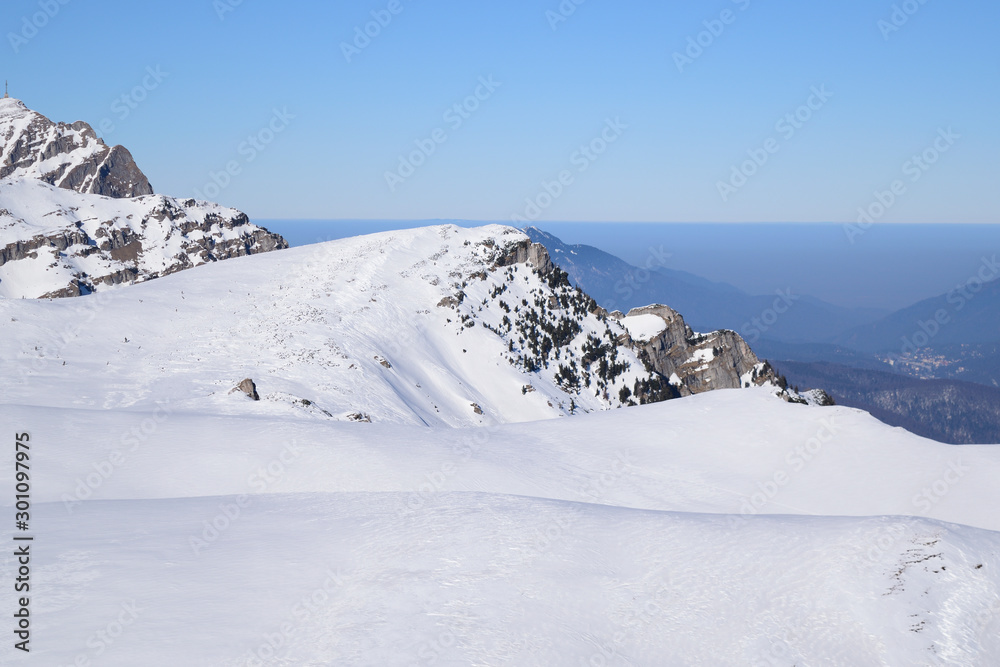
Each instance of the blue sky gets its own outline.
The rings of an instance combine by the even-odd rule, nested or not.
[[[513,214],[542,221],[852,222],[897,180],[904,188],[877,218],[877,222],[997,222],[1000,200],[995,159],[1000,150],[1000,42],[995,36],[1000,4],[984,1],[900,1],[893,31],[894,3],[889,0],[653,2],[587,0],[556,23],[560,0],[296,2],[185,0],[139,3],[116,0],[7,0],[0,11],[4,35],[0,73],[11,82],[11,94],[55,120],[108,121],[107,141],[128,146],[158,192],[180,196],[202,194],[261,218],[510,220]],[[374,16],[392,19],[347,59],[342,49]],[[435,148],[412,172],[398,170],[400,157],[418,149],[416,141]],[[700,35],[703,46],[679,69],[675,56]],[[806,120],[779,130],[776,122],[796,111]],[[937,161],[915,170],[911,158],[926,151]],[[578,150],[591,142],[604,151],[591,159]],[[474,110],[444,114],[468,98]],[[741,184],[723,198],[718,183]],[[405,173],[390,188],[385,172]],[[741,165],[752,176],[729,180]],[[763,164],[742,165],[755,154]],[[950,143],[937,140],[950,129]]]

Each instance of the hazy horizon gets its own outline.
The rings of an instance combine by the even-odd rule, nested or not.
[[[974,277],[985,259],[994,257],[1000,250],[1000,226],[977,224],[936,224],[930,223],[874,225],[857,236],[854,227],[832,223],[612,223],[540,222],[533,225],[569,243],[594,246],[636,266],[645,266],[651,256],[650,247],[670,254],[664,268],[686,271],[713,281],[729,283],[751,294],[767,294],[786,289],[846,307],[896,310],[944,293]],[[439,224],[470,226],[512,223],[501,221],[421,220],[315,220],[263,219],[255,221],[285,236],[293,246],[376,232]]]

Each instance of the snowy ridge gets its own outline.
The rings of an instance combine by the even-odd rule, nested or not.
[[[0,298],[34,298],[46,296],[77,296],[111,286],[144,281],[212,261],[288,247],[282,238],[250,223],[242,212],[214,204],[154,195],[124,199],[82,194],[30,179],[0,179]]]
[[[30,400],[63,407],[142,408],[167,399],[189,411],[452,426],[535,420],[666,400],[681,394],[664,376],[648,368],[628,341],[627,331],[584,294],[569,286],[562,272],[547,266],[547,254],[529,258],[532,248],[523,233],[509,227],[491,226],[472,229],[445,226],[383,233],[232,260],[113,293],[100,300],[38,306],[19,300],[0,301],[0,317],[20,324],[4,330],[0,363]],[[246,378],[255,382],[260,402],[230,391]],[[150,197],[133,200],[100,200],[114,206],[146,206]],[[93,373],[115,379],[113,385],[86,387]],[[705,372],[706,363],[681,371],[687,381]],[[706,389],[743,386],[735,375],[731,384],[706,383]],[[684,342],[671,348],[684,355]],[[766,383],[764,371],[754,384]],[[156,239],[147,228],[142,237]]]

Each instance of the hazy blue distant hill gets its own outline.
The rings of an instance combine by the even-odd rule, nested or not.
[[[885,423],[904,428],[916,434],[950,444],[1000,444],[1000,389],[954,380],[923,380],[888,372],[855,368],[829,363],[805,363],[768,359],[777,371],[784,375],[790,385],[803,389],[821,387],[839,404],[864,410]]]
[[[850,309],[837,306],[787,290],[764,296],[750,295],[732,285],[714,282],[687,272],[670,269],[664,266],[670,256],[655,249],[650,250],[645,266],[634,266],[591,245],[567,245],[556,237],[537,228],[530,227],[525,230],[532,240],[545,246],[555,262],[568,273],[572,281],[608,310],[626,310],[660,302],[675,309],[697,330],[732,329],[743,335],[752,345],[763,338],[784,342],[829,342],[840,332],[885,316],[885,311],[870,309]]]
[[[754,350],[761,358],[778,359],[806,363],[829,362],[857,368],[864,368],[889,372],[894,372],[893,367],[878,359],[875,355],[828,343],[789,343],[763,338],[753,345]]]
[[[923,347],[962,344],[974,344],[1000,342],[1000,280],[993,280],[985,284],[974,282],[956,288],[948,293],[925,300],[873,322],[860,325],[837,336],[835,343],[865,352],[893,352],[899,354]]]

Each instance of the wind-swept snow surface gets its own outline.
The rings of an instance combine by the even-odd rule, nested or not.
[[[550,368],[525,368],[533,357],[503,321],[524,300],[559,323],[576,306],[524,264],[499,263],[498,242],[515,231],[442,227],[235,259],[78,300],[0,300],[0,420],[9,435],[30,433],[31,499],[31,565],[31,654],[3,647],[2,664],[159,666],[362,665],[770,665],[1000,665],[1000,450],[993,446],[948,447],[890,427],[857,410],[785,403],[768,387],[714,391],[634,408],[572,387],[558,366],[597,350],[587,336],[625,335],[622,326],[586,311]],[[0,609],[13,614],[18,563],[11,548],[3,561]],[[621,371],[607,386],[633,384],[646,369],[621,347]],[[0,468],[4,503],[16,498],[13,459]],[[8,504],[0,538],[13,545],[14,507]],[[232,389],[252,377],[262,400]]]
[[[888,427],[853,409],[787,405],[762,390],[729,390],[593,415],[487,428],[455,429],[193,414],[164,407],[155,412],[4,406],[3,423],[30,427],[36,455],[33,663],[12,654],[11,664],[71,664],[80,655],[104,665],[469,665],[687,664],[993,665],[1000,653],[1000,522],[997,518],[999,457],[993,447],[949,448]],[[12,471],[3,469],[3,487],[13,487]],[[7,589],[0,602],[12,608],[14,594]]]

